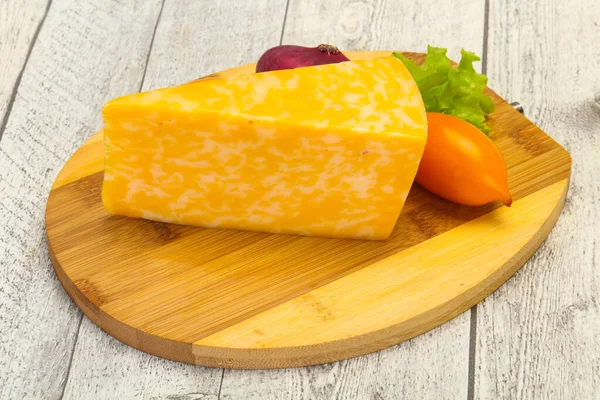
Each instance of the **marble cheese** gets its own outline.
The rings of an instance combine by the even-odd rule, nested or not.
[[[121,97],[107,103],[104,108],[105,167],[102,197],[104,206],[110,213],[178,224],[339,238],[386,239],[394,227],[413,182],[424,148],[427,134],[426,113],[416,84],[402,63],[393,57],[373,59],[208,80]]]

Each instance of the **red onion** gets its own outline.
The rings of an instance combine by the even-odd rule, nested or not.
[[[337,63],[350,60],[334,46],[326,44],[322,44],[314,48],[305,47],[293,45],[283,45],[272,48],[266,51],[260,58],[256,66],[256,72],[262,72],[286,69],[292,69],[301,67]]]

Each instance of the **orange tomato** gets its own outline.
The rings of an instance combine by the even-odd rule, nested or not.
[[[417,182],[431,192],[447,200],[460,204],[472,206],[482,205],[498,199],[507,206],[511,205],[512,199],[508,189],[506,166],[500,152],[488,137],[471,124],[457,117],[439,113],[428,113],[428,138],[422,159],[416,177]]]

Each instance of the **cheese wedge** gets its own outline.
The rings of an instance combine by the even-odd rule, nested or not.
[[[179,224],[342,238],[385,239],[390,235],[413,182],[426,142],[426,114],[418,88],[401,61],[391,57],[208,80],[116,98],[104,106],[105,170],[102,197],[105,208],[111,213]]]

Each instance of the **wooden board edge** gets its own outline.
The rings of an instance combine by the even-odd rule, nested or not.
[[[284,348],[258,349],[237,349],[203,346],[190,343],[179,342],[157,336],[141,331],[115,319],[93,304],[87,298],[67,277],[56,258],[49,241],[48,248],[54,269],[66,292],[88,318],[104,331],[127,345],[150,354],[175,361],[210,367],[238,369],[268,369],[298,367],[322,364],[372,353],[402,342],[426,332],[452,319],[469,309],[489,295],[514,275],[539,247],[548,235],[556,222],[564,205],[569,185],[569,179],[565,179],[561,195],[551,213],[531,239],[506,263],[478,285],[456,297],[449,302],[427,311],[407,321],[384,329],[348,339],[307,346]],[[414,327],[407,331],[406,326]],[[445,312],[449,308],[453,312]]]
[[[104,158],[102,157],[98,160],[86,158],[86,154],[91,150],[91,146],[98,144],[103,146],[103,130],[101,129],[88,138],[71,156],[59,172],[54,181],[51,188],[51,191],[73,182],[91,175],[97,172],[103,171],[104,167]]]
[[[334,341],[315,345],[286,348],[258,349],[235,349],[205,346],[174,341],[140,331],[113,318],[94,305],[68,278],[58,263],[49,240],[48,247],[55,272],[65,290],[86,316],[103,330],[124,343],[144,352],[172,360],[198,365],[244,369],[251,369],[297,367],[325,363],[358,356],[377,351],[419,335],[444,323],[472,307],[499,287],[518,270],[543,242],[558,219],[566,198],[569,182],[567,177],[560,199],[546,221],[542,225],[539,230],[512,258],[489,277],[475,287],[452,300],[452,304],[456,306],[451,313],[442,312],[438,309],[432,309],[401,324],[411,324],[419,328],[409,331],[398,332],[398,326],[393,326],[346,340]],[[89,175],[88,170],[60,179],[65,170],[64,166],[53,185],[52,190],[71,182]],[[87,140],[74,156],[90,143],[101,139],[101,130]],[[569,156],[569,164],[572,157],[563,147],[559,145]],[[237,67],[223,72],[241,68]]]
[[[68,295],[84,314],[90,320],[106,333],[127,345],[149,354],[174,361],[197,365],[196,361],[193,354],[191,343],[178,342],[146,333],[117,320],[103,311],[90,301],[67,276],[60,265],[49,242],[48,249],[54,270],[61,284]]]
[[[296,367],[319,364],[350,358],[378,351],[422,334],[456,317],[484,299],[497,289],[520,269],[546,239],[559,217],[565,202],[569,184],[569,179],[562,180],[562,191],[552,211],[533,236],[509,260],[476,286],[447,302],[399,324],[348,339],[322,343],[316,345],[293,347],[279,347],[266,349],[256,348],[237,349],[194,345],[198,365],[205,365],[219,359],[229,361],[217,365],[222,367],[246,369]]]

